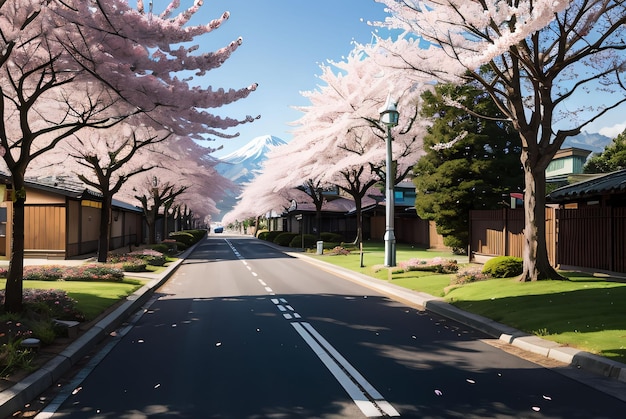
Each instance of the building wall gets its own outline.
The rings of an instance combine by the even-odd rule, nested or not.
[[[64,204],[39,204],[25,206],[25,221],[24,236],[25,242],[24,246],[26,251],[30,253],[44,251],[63,257],[65,256],[66,240],[66,209]]]

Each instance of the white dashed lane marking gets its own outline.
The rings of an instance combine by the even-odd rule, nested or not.
[[[387,416],[396,417],[400,416],[399,412],[388,402],[384,398],[338,351],[307,322],[297,320],[302,318],[285,298],[271,298],[271,301],[286,320],[290,320],[290,323],[297,332],[331,373],[366,417],[376,417]],[[273,291],[251,268],[229,240],[225,240],[235,254],[244,264],[252,274],[270,295],[276,295]]]

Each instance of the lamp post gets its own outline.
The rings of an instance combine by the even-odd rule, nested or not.
[[[386,229],[384,237],[385,247],[385,251],[384,266],[391,267],[396,266],[396,242],[394,230],[394,221],[395,199],[394,192],[395,176],[393,171],[392,144],[391,128],[398,125],[399,113],[396,109],[397,105],[391,98],[391,94],[388,94],[386,103],[380,110],[380,122],[385,125],[387,130],[386,149]]]

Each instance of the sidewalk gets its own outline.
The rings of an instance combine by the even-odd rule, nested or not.
[[[626,402],[626,365],[593,354],[568,347],[530,335],[483,317],[462,311],[440,299],[424,293],[416,292],[324,262],[297,252],[286,252],[291,256],[301,259],[319,268],[333,273],[340,277],[357,283],[403,303],[420,307],[483,332],[506,343],[527,351],[559,361],[570,366],[557,371]],[[144,286],[131,295],[113,311],[82,334],[53,359],[12,387],[0,392],[0,417],[8,417],[48,389],[103,340],[149,300],[155,290],[168,280],[178,267],[193,250],[195,245],[181,255],[177,261],[168,266],[166,270],[159,274],[145,273],[133,273],[132,277],[140,277],[149,280]],[[80,265],[86,260],[54,260],[30,259],[25,261],[25,265]],[[286,249],[266,244],[281,251]],[[0,266],[6,266],[0,260]]]

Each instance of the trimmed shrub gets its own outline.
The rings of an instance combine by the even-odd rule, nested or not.
[[[326,232],[322,232],[320,235],[320,240],[327,242],[336,243],[340,243],[344,240],[342,235],[337,233]]]
[[[487,261],[483,266],[482,273],[486,274],[494,278],[501,278],[514,277],[522,274],[523,268],[523,262],[522,258],[509,256],[498,256]]]
[[[262,231],[257,234],[257,238],[261,240],[268,241],[268,237],[270,232],[268,231]]]
[[[280,234],[284,233],[283,231],[279,231],[273,230],[275,231],[265,231],[260,234],[259,235],[259,239],[267,241],[273,243]]]
[[[285,232],[281,232],[281,233],[277,235],[273,242],[274,243],[281,246],[287,247],[295,236],[297,236],[297,233]]]
[[[185,230],[185,231],[193,236],[195,241],[193,242],[195,243],[203,239],[207,234],[207,230],[201,230],[196,229],[194,230]]]
[[[130,260],[123,263],[122,264],[122,270],[126,272],[145,272],[147,269],[147,262],[139,258],[135,258],[137,259]]]
[[[193,234],[188,231],[181,231],[177,232],[174,232],[169,235],[170,239],[176,240],[176,242],[179,242],[184,244],[188,247],[192,245],[197,242],[197,241]]]
[[[270,231],[266,229],[263,229],[256,231],[255,236],[258,238],[260,238],[260,235],[264,234],[269,232]]]
[[[115,266],[113,267],[120,268],[126,272],[142,272],[146,271],[147,264],[145,260],[136,255],[128,254],[119,254],[115,255],[112,255],[107,258],[107,262]]]
[[[155,244],[151,246],[151,249],[158,252],[162,253],[167,254],[169,250],[169,246],[166,244],[158,243],[160,244]]]
[[[163,253],[150,249],[144,249],[129,253],[129,256],[133,256],[141,259],[150,265],[155,266],[163,266],[166,262],[166,258]]]
[[[304,248],[312,248],[316,246],[316,235],[306,234],[304,236]],[[303,242],[302,241],[303,236],[301,235],[297,235],[289,242],[289,247],[298,248],[302,247]]]

